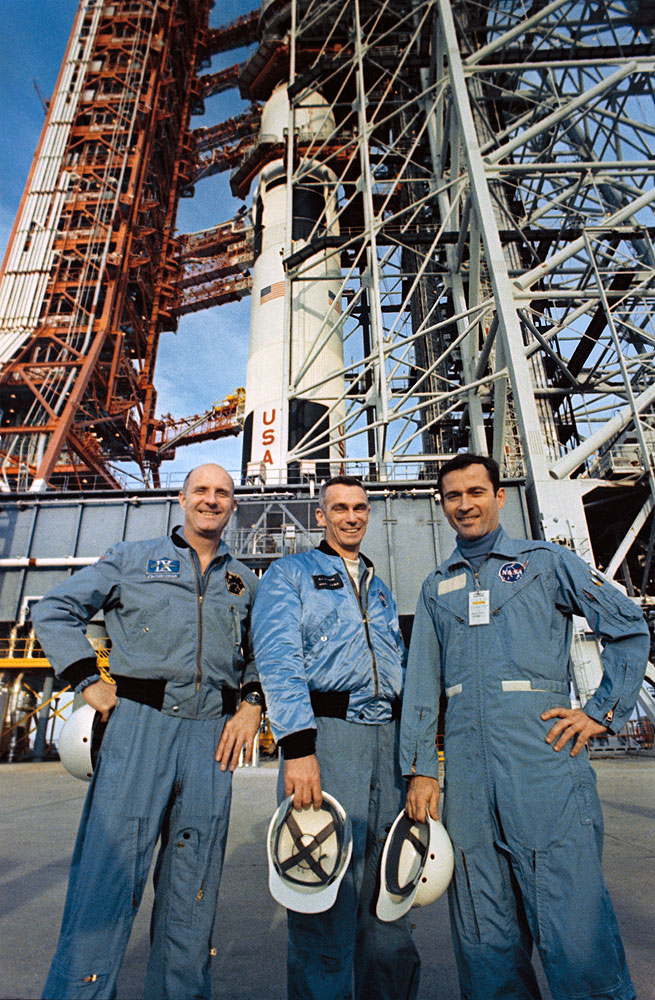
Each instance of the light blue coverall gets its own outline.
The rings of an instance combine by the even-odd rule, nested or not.
[[[386,834],[404,804],[404,791],[397,756],[397,709],[403,685],[405,651],[399,631],[395,600],[367,559],[360,555],[360,594],[359,599],[342,558],[324,541],[317,550],[284,558],[272,564],[260,582],[253,614],[253,635],[256,658],[274,734],[285,756],[301,757],[316,752],[321,769],[321,789],[337,798],[352,821],[353,855],[333,907],[321,914],[304,914],[288,910],[289,936],[287,978],[288,1000],[351,1000],[353,993],[358,1000],[409,1000],[417,996],[420,962],[406,919],[384,924],[375,915],[378,865]],[[278,794],[280,802],[284,794],[284,775],[281,767]]]
[[[457,549],[425,582],[417,606],[408,663],[401,729],[401,766],[405,776],[439,774],[435,740],[440,692],[446,691],[444,820],[455,850],[455,874],[449,892],[453,936],[463,1000],[533,1000],[540,996],[531,962],[533,941],[538,948],[554,1000],[631,1000],[635,997],[614,912],[600,869],[604,822],[587,751],[571,758],[571,743],[557,753],[544,739],[556,720],[542,721],[539,714],[552,707],[570,707],[572,615],[583,616],[603,643],[604,676],[597,691],[584,707],[585,712],[614,731],[623,727],[632,712],[643,677],[649,645],[647,628],[641,611],[613,585],[568,550],[546,542],[511,539],[502,531],[476,574]],[[489,624],[469,625],[469,594],[477,589],[489,591]]]
[[[81,570],[42,599],[33,614],[36,633],[55,671],[75,684],[93,652],[83,632],[88,621],[101,608],[112,644],[109,668],[118,682],[118,701],[107,726],[78,831],[59,942],[44,991],[47,1000],[112,999],[116,994],[116,982],[158,837],[162,841],[155,872],[155,898],[151,926],[151,947],[144,994],[147,1000],[187,1000],[211,997],[210,946],[229,819],[232,773],[221,771],[214,757],[226,719],[235,708],[237,691],[260,687],[249,645],[250,614],[257,582],[250,570],[232,557],[223,543],[202,576],[197,555],[177,528],[171,537],[115,545],[94,565]]]

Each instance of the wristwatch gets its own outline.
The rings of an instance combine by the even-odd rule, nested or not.
[[[263,707],[264,701],[262,694],[255,690],[251,690],[253,691],[248,692],[242,700],[249,704],[254,705],[259,707]]]

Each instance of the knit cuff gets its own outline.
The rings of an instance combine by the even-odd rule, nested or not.
[[[61,674],[61,678],[70,686],[75,687],[87,678],[99,673],[98,672],[98,664],[95,656],[89,656],[74,662],[65,668]]]
[[[279,742],[284,759],[289,760],[312,755],[315,753],[316,734],[316,730],[312,729],[307,729],[292,733],[282,738]]]

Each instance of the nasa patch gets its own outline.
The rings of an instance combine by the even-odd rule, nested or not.
[[[156,577],[160,579],[166,577],[175,577],[179,576],[180,570],[180,561],[175,559],[167,558],[161,558],[157,559],[149,559],[147,564],[146,575],[150,577]]]
[[[515,582],[521,579],[524,574],[526,566],[518,562],[509,562],[502,565],[499,570],[499,577],[506,582]]]
[[[387,608],[388,607],[388,603],[386,597],[382,591],[378,591],[378,596],[380,601],[383,606],[383,607]]]

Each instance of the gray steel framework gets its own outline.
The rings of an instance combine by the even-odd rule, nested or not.
[[[654,14],[651,6],[626,0],[556,0],[548,4],[500,0],[484,4],[421,0],[403,5],[384,0],[297,0],[263,5],[261,22],[264,39],[284,36],[290,48],[289,71],[287,296],[309,276],[309,254],[321,248],[341,260],[346,418],[344,429],[349,464],[377,479],[432,476],[436,461],[461,449],[487,450],[499,460],[505,474],[526,481],[534,531],[569,545],[621,576],[634,593],[648,591],[653,548],[647,522],[655,494],[653,467],[654,225]],[[328,206],[316,219],[306,252],[294,250],[291,222],[295,192],[318,186],[327,165],[334,173],[338,227],[327,224]],[[296,110],[312,102],[327,103],[336,124],[331,135],[304,135],[296,126]],[[335,317],[327,317],[287,393],[292,400]],[[327,436],[310,432],[294,448],[290,461],[309,460]]]

